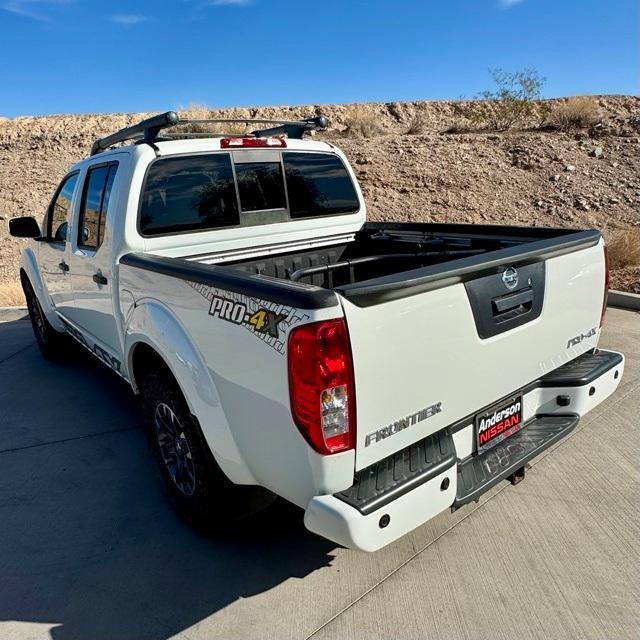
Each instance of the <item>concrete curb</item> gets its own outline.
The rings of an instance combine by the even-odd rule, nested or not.
[[[607,306],[631,310],[640,311],[640,295],[616,290],[609,290]]]
[[[13,321],[24,319],[28,316],[28,311],[26,306],[24,307],[0,307],[0,322],[4,322]]]

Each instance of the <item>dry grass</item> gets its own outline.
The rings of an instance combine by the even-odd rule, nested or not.
[[[345,134],[350,137],[369,138],[378,135],[384,134],[385,130],[374,113],[360,105],[355,105],[350,107],[346,119],[346,129]]]
[[[0,307],[26,306],[26,303],[20,281],[12,281],[10,282],[0,282]]]
[[[220,134],[224,133],[235,134],[241,134],[248,133],[252,128],[240,122],[237,123],[204,124],[197,124],[181,125],[180,131],[191,133],[207,133]],[[179,111],[180,117],[195,120],[201,120],[214,119],[216,116],[215,112],[207,106],[202,104],[192,103],[185,108]]]
[[[477,130],[472,128],[467,124],[460,122],[455,122],[447,127],[441,132],[447,134],[456,134],[476,132]]]
[[[586,128],[590,127],[596,124],[600,119],[599,109],[597,101],[593,98],[588,96],[570,97],[566,102],[554,105],[548,117],[548,122],[562,130],[568,130]]]
[[[640,229],[628,229],[614,232],[608,237],[606,243],[609,262],[610,267],[616,269],[640,265]]]
[[[414,115],[409,124],[408,128],[406,132],[409,135],[418,135],[426,133],[427,128],[427,123],[426,118],[422,115],[418,114]]]
[[[212,111],[207,105],[196,103],[191,103],[184,108],[180,108],[178,113],[180,117],[200,120],[210,118],[212,117]]]

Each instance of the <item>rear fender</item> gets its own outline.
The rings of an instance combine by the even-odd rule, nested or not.
[[[65,332],[65,327],[55,311],[52,302],[42,278],[35,254],[31,247],[27,247],[21,253],[20,267],[28,279],[34,291],[47,320],[56,331]]]
[[[222,407],[218,391],[199,351],[192,342],[186,330],[176,316],[162,303],[150,299],[137,302],[129,311],[125,336],[125,347],[127,374],[135,393],[139,391],[133,368],[135,348],[141,344],[146,344],[156,352],[170,369],[180,388],[191,412],[198,419],[204,436],[217,463],[232,482],[239,484],[258,484],[240,454]]]

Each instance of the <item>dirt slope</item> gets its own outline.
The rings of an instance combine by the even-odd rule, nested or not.
[[[362,186],[371,219],[449,221],[600,228],[609,235],[616,230],[640,229],[640,97],[599,97],[600,124],[589,131],[563,132],[524,131],[503,133],[443,133],[453,125],[465,125],[463,102],[427,102],[320,106],[217,110],[212,117],[263,117],[298,118],[320,112],[330,117],[331,129],[319,136],[340,145],[352,162]],[[87,153],[94,139],[141,119],[146,114],[29,117],[0,120],[0,218],[26,214],[41,217],[56,184],[69,166]],[[7,237],[4,222],[0,232],[0,282],[16,278],[20,241]],[[378,130],[371,138],[354,138],[344,131],[353,117],[368,119],[374,116]],[[640,269],[632,267],[615,271],[613,285],[640,292]],[[421,122],[421,134],[408,136],[407,129],[417,117]]]

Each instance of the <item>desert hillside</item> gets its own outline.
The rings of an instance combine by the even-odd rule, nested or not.
[[[592,99],[598,115],[586,126],[556,127],[533,121],[517,130],[501,132],[478,128],[469,118],[469,103],[451,101],[217,110],[193,115],[216,117],[275,117],[293,119],[320,112],[330,118],[330,130],[317,135],[342,147],[357,172],[368,206],[369,218],[379,220],[444,221],[600,228],[618,247],[612,286],[640,292],[640,259],[632,254],[640,248],[640,97],[611,96]],[[86,155],[94,139],[138,120],[147,114],[59,116],[0,119],[0,219],[22,214],[41,217],[54,188],[69,165]],[[20,241],[7,237],[4,222],[0,232],[0,282],[16,280]],[[547,113],[563,104],[563,100],[539,103]]]

